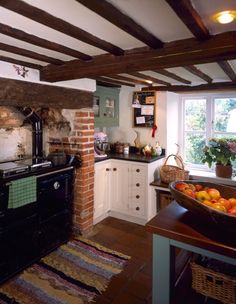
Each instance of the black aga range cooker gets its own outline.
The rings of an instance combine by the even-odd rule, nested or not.
[[[20,271],[68,240],[71,234],[72,226],[72,205],[73,199],[74,167],[69,165],[57,167],[53,167],[50,161],[44,160],[42,156],[42,126],[37,115],[28,108],[18,108],[31,120],[33,127],[32,139],[33,137],[32,154],[33,156],[31,160],[4,163],[0,164],[0,241],[1,245],[0,256],[0,283],[4,281]]]

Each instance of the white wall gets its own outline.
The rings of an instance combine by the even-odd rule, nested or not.
[[[13,64],[11,63],[0,61],[0,77],[11,78],[27,81],[34,82],[40,82],[40,75],[38,70],[26,67],[27,72],[24,78],[20,75],[19,75],[16,69],[17,68],[21,69],[22,71],[22,66]],[[96,89],[96,81],[91,79],[78,79],[66,81],[57,82],[53,83],[42,82],[40,83],[51,85],[59,86],[64,87],[68,87],[77,89],[90,91],[94,92]]]
[[[19,80],[23,80],[27,81],[27,80],[35,82],[38,82],[39,80],[39,71],[35,69],[32,69],[27,67],[26,70],[29,72],[27,72],[25,77],[20,76],[17,72],[16,67],[20,68],[21,71],[22,67],[22,66],[0,61],[0,77],[11,78],[17,79]]]
[[[108,137],[110,142],[115,142],[117,141],[131,143],[129,144],[134,145],[134,140],[136,137],[134,130],[140,132],[140,141],[142,146],[149,144],[154,145],[158,141],[163,148],[167,149],[167,153],[176,152],[176,146],[177,145],[173,144],[178,142],[178,105],[179,95],[174,93],[168,92],[157,92],[156,113],[156,120],[157,130],[154,138],[152,138],[152,128],[142,128],[132,127],[133,115],[132,101],[132,97],[133,91],[136,91],[140,88],[130,88],[123,85],[120,92],[119,117],[119,127],[107,128],[106,133],[107,131]]]
[[[179,102],[179,98],[180,98],[178,94],[170,92],[166,92],[166,144],[166,154],[168,155],[174,153],[175,155],[177,151],[177,147],[176,145],[179,141],[179,108],[178,110]]]

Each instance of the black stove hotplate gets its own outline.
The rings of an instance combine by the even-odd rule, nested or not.
[[[38,159],[27,159],[16,161],[1,163],[0,164],[0,178],[5,178],[19,175],[23,173],[39,171],[39,170],[52,167],[52,162],[41,158],[36,158]]]
[[[42,158],[34,158],[32,159],[26,159],[18,161],[16,161],[17,164],[25,166],[23,165],[25,165],[29,167],[30,171],[35,171],[39,170],[43,168],[47,168],[52,167],[52,162],[48,160],[46,160]]]
[[[5,178],[17,175],[24,173],[29,172],[29,166],[27,165],[22,164],[18,164],[15,162],[5,162],[0,164],[0,177]]]

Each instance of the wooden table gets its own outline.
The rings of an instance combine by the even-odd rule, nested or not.
[[[152,300],[152,304],[169,304],[174,286],[174,269],[175,265],[174,256],[175,258],[174,249],[176,247],[183,249],[235,265],[236,265],[236,232],[234,235],[224,231],[221,227],[217,227],[206,224],[199,218],[193,215],[184,208],[183,208],[173,201],[171,204],[162,210],[152,219],[146,224],[146,230],[153,234],[153,276],[152,291],[153,295]]]

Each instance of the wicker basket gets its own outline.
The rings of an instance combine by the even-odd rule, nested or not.
[[[187,171],[184,169],[184,165],[182,159],[176,155],[172,154],[170,154],[166,159],[163,165],[160,169],[160,177],[161,181],[165,183],[169,183],[178,180],[188,180],[189,178],[189,171]],[[171,156],[178,160],[178,166],[171,165],[167,165],[167,162]]]
[[[220,301],[225,304],[236,304],[236,277],[232,277],[228,275],[218,272],[214,271],[211,269],[201,266],[194,262],[191,263],[192,275],[192,288],[203,295],[207,296]]]

